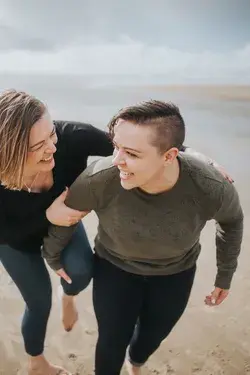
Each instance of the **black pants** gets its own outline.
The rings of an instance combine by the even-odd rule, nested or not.
[[[181,273],[167,276],[142,276],[128,273],[116,267],[109,262],[96,256],[93,284],[93,300],[95,312],[97,318],[99,335],[96,349],[95,366],[96,375],[119,375],[125,358],[127,347],[129,360],[134,364],[139,366],[145,363],[151,354],[158,348],[162,341],[166,338],[181,316],[185,309],[189,298],[195,274],[196,266]]]
[[[26,352],[33,357],[43,353],[47,324],[51,308],[52,291],[51,286],[50,277],[40,252],[35,253],[21,252],[12,248],[7,245],[0,245],[0,260],[14,282],[20,291],[26,303],[26,307],[22,322],[22,333]],[[71,240],[62,253],[62,263],[65,270],[72,279],[72,284],[68,284],[61,278],[61,283],[65,294],[70,295],[77,295],[81,291],[87,287],[92,277],[93,267],[93,254],[86,234],[82,223],[79,224]]]

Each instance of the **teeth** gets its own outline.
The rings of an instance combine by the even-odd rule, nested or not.
[[[52,156],[49,157],[41,160],[44,161],[50,161],[52,158]]]
[[[123,176],[127,176],[131,175],[131,173],[120,171],[120,172]]]

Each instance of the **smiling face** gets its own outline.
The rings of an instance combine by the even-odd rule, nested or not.
[[[54,158],[53,156],[56,151],[57,136],[55,127],[47,111],[41,119],[36,122],[32,127],[30,131],[29,140],[29,147],[26,162],[24,168],[24,176],[31,176],[39,172],[47,172],[53,169],[55,164]]]
[[[39,172],[46,172],[52,169],[54,165],[53,155],[56,150],[55,144],[57,140],[53,124],[48,113],[46,105],[37,98],[25,92],[12,89],[4,91],[0,95],[0,137],[1,141],[0,154],[0,183],[10,190],[22,189],[24,181],[24,179],[28,180]]]
[[[120,171],[121,184],[123,188],[128,190],[138,187],[145,191],[150,192],[155,190],[157,186],[163,186],[166,175],[166,168],[173,163],[178,153],[178,149],[172,148],[164,153],[160,153],[158,148],[151,143],[154,138],[154,130],[148,126],[137,125],[131,122],[119,119],[114,129],[114,135],[113,142],[115,147],[113,163]]]

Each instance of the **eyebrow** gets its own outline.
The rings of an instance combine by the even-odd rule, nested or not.
[[[33,145],[29,147],[31,149],[38,146],[43,144],[45,141],[46,140],[41,140],[43,141],[40,141]],[[55,131],[56,133],[56,128],[54,124],[53,129],[50,134],[50,137]]]
[[[129,147],[123,146],[122,146],[124,149],[132,151],[137,153],[140,154],[143,152]],[[113,139],[113,143],[115,146],[119,146],[118,145]]]
[[[142,151],[137,150],[127,147],[124,146],[124,149],[136,152],[137,153],[142,153]]]

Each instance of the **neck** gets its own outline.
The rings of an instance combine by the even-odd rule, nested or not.
[[[146,186],[141,187],[141,189],[150,194],[156,194],[160,193],[165,192],[172,189],[178,181],[180,172],[180,167],[179,162],[176,158],[173,163],[167,166],[164,171],[159,177],[155,176],[154,181]]]
[[[37,173],[27,174],[26,173],[23,177],[23,181],[26,183],[32,182],[37,176],[39,172],[35,172]]]

